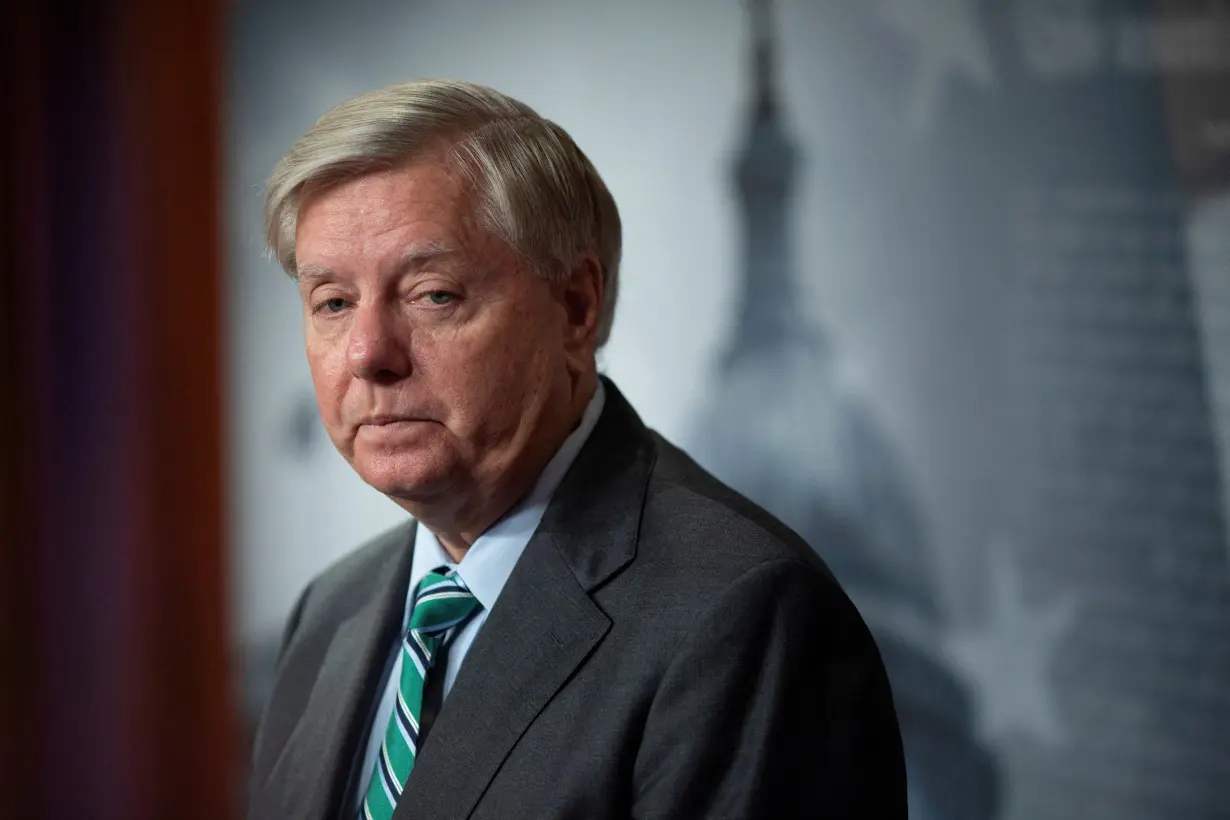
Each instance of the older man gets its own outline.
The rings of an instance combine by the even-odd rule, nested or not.
[[[326,569],[303,593],[288,622],[274,690],[256,740],[250,794],[252,818],[476,818],[905,817],[903,756],[889,689],[875,645],[858,614],[814,552],[782,524],[714,479],[642,423],[613,383],[597,374],[594,354],[610,334],[618,282],[621,225],[615,203],[592,164],[560,127],[490,88],[460,82],[424,81],[391,86],[343,103],[327,113],[275,168],[267,190],[268,241],[301,295],[308,358],[322,417],[333,443],[359,475],[414,517]]]

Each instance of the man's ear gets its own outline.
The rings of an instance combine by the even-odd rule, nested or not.
[[[595,254],[587,253],[577,258],[567,275],[555,283],[556,295],[564,309],[566,343],[570,353],[585,351],[591,353],[594,348],[601,315],[605,287],[601,263]]]

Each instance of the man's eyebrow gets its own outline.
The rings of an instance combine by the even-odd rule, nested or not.
[[[414,270],[443,257],[456,256],[459,252],[456,246],[442,241],[431,241],[409,245],[403,252],[398,267],[401,272]],[[337,275],[330,267],[308,263],[297,267],[294,279],[301,284],[311,285],[319,281],[333,278]]]
[[[419,268],[442,257],[457,255],[458,249],[452,244],[441,241],[430,241],[410,245],[402,253],[400,269],[404,271]]]
[[[314,265],[310,263],[296,266],[294,278],[299,284],[310,284],[316,281],[332,278],[335,274],[329,267]]]

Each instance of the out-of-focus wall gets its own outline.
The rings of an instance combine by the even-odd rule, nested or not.
[[[230,85],[231,449],[236,646],[244,653],[249,709],[264,697],[272,648],[295,595],[318,570],[404,514],[358,480],[331,448],[314,413],[293,286],[262,253],[259,186],[282,152],[331,104],[382,84],[416,76],[454,76],[489,84],[520,98],[565,127],[594,161],[618,200],[626,229],[623,280],[614,334],[601,362],[648,422],[803,533],[836,570],[873,627],[889,664],[910,756],[912,814],[920,818],[1221,817],[1230,813],[1222,784],[1230,780],[1230,583],[1222,474],[1229,459],[1230,197],[1230,118],[1216,90],[1230,97],[1230,24],[1219,3],[791,1],[775,4],[768,43],[778,118],[757,122],[749,9],[731,2],[302,2],[248,0],[235,9]],[[737,184],[739,172],[772,185]]]

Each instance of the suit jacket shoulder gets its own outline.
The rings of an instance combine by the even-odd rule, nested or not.
[[[641,513],[635,559],[593,596],[613,622],[592,672],[626,695],[638,732],[634,751],[629,751],[630,789],[625,795],[628,815],[639,817],[906,817],[904,756],[888,681],[874,639],[854,606],[816,551],[782,522],[705,471],[693,459],[655,433],[650,433],[654,454]],[[602,670],[606,656],[620,660]]]
[[[775,517],[704,470],[692,458],[656,433],[651,433],[655,458],[646,489],[636,542],[636,559],[598,597],[615,605],[617,600],[627,606],[631,617],[658,595],[671,603],[672,618],[654,626],[658,631],[683,633],[715,604],[721,595],[754,570],[797,576],[810,595],[829,599],[829,605],[854,608],[822,559],[801,537]],[[624,593],[633,597],[625,603],[621,600]]]
[[[657,535],[668,536],[671,547],[687,559],[703,557],[692,550],[703,551],[709,555],[702,565],[729,564],[731,568],[749,568],[752,564],[777,559],[798,561],[810,572],[817,572],[832,580],[832,574],[817,553],[797,534],[774,516],[703,469],[691,457],[656,433],[651,433],[657,455],[643,514],[642,537],[652,542]]]

